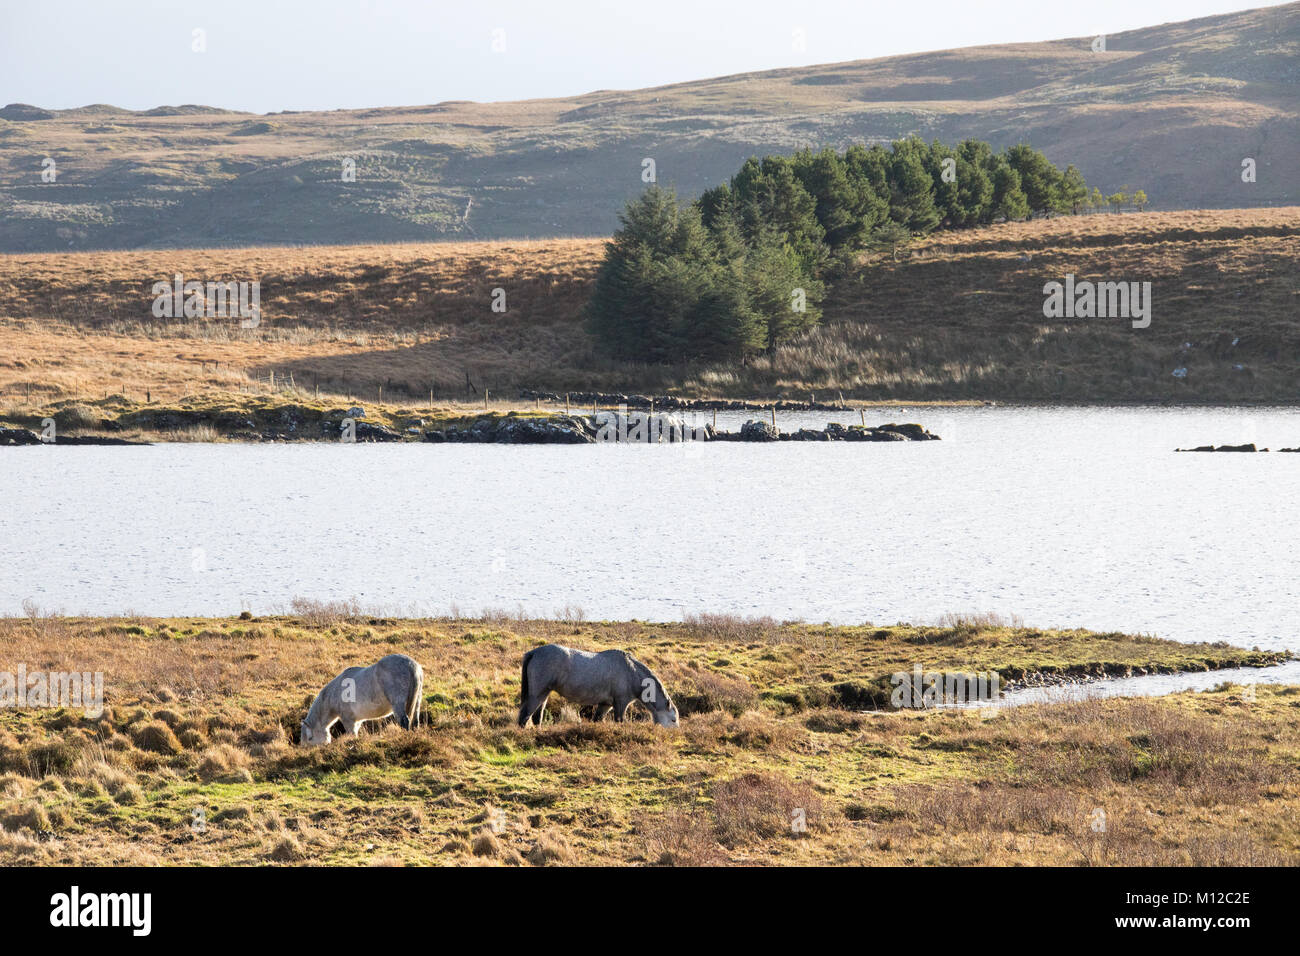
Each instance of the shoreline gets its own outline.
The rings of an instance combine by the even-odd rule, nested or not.
[[[709,440],[742,440],[736,432],[713,432],[717,414],[752,413],[755,421],[771,423],[773,416],[824,412],[843,414],[859,411],[860,422],[847,426],[833,421],[821,429],[778,430],[783,441],[802,431],[834,432],[830,435],[807,434],[799,441],[844,438],[843,429],[874,431],[914,426],[868,425],[866,412],[896,409],[1140,409],[1165,408],[1224,409],[1251,408],[1289,410],[1300,404],[1149,403],[1145,402],[1092,404],[979,401],[896,401],[828,403],[783,400],[691,399],[672,396],[601,394],[598,398],[623,399],[617,404],[594,401],[543,404],[538,392],[532,400],[495,400],[484,405],[446,404],[359,403],[337,396],[317,397],[291,393],[261,394],[210,391],[171,404],[139,402],[121,395],[82,401],[70,399],[40,406],[13,407],[0,415],[0,446],[44,444],[101,445],[200,443],[337,442],[344,419],[353,418],[357,443],[380,441],[498,441],[502,443],[581,442],[593,436],[602,416],[626,414],[630,419],[650,413],[661,423],[674,419],[697,432],[707,427]],[[548,437],[546,427],[516,436],[484,437],[507,421],[543,423],[561,427]],[[55,441],[42,440],[52,429]]]

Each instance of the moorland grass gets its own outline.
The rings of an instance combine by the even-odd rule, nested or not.
[[[845,703],[838,686],[874,687],[890,670],[912,667],[1087,673],[1105,664],[1167,669],[1264,662],[1264,655],[1219,645],[1185,645],[1139,636],[1035,629],[987,620],[926,627],[731,626],[534,620],[499,615],[469,619],[409,620],[372,616],[346,605],[318,610],[305,601],[300,614],[265,618],[67,618],[39,613],[0,622],[7,660],[105,672],[105,711],[0,710],[0,861],[11,864],[794,864],[1251,864],[1300,862],[1300,688],[1264,685],[1150,699],[1113,699],[979,711],[898,711]],[[680,732],[667,732],[645,720],[590,723],[559,699],[540,728],[513,727],[522,651],[543,641],[628,649],[656,669],[683,711]],[[425,723],[409,733],[388,724],[317,750],[295,747],[296,730],[313,694],[339,670],[397,650],[425,665]],[[1108,826],[1093,827],[1101,808]]]

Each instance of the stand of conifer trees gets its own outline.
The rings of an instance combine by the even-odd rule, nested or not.
[[[732,178],[683,206],[672,191],[653,186],[627,204],[601,266],[587,313],[588,330],[617,358],[651,363],[735,359],[773,347],[817,324],[826,283],[843,274],[856,255],[867,248],[897,253],[911,238],[941,228],[968,228],[997,221],[1080,212],[1093,204],[1084,179],[1072,164],[1062,171],[1034,148],[1020,144],[996,154],[988,143],[969,139],[954,147],[913,137],[886,146],[852,146],[842,154],[830,149],[748,159]]]

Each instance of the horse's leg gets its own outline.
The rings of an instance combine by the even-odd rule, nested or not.
[[[546,695],[541,699],[540,704],[532,713],[532,721],[535,726],[540,726],[545,713],[547,703],[549,699],[549,690]]]
[[[617,722],[623,722],[625,718],[625,713],[631,702],[631,698],[617,698],[616,696],[613,707],[614,719]]]
[[[407,702],[404,694],[399,698],[396,694],[386,691],[386,696],[392,709],[392,715],[399,724],[403,730],[409,730],[411,725],[410,716],[407,710]]]
[[[540,710],[544,709],[546,701],[549,696],[549,689],[543,694],[532,694],[521,703],[518,716],[518,726],[522,728],[526,726],[530,719],[536,724],[540,722]]]
[[[596,722],[602,721],[604,717],[611,709],[613,704],[601,703],[594,708],[592,720]]]
[[[350,714],[339,716],[340,737],[358,737],[363,721],[354,719]]]

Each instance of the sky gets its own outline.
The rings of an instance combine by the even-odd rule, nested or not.
[[[1261,6],[1232,0],[1091,0],[1087,3],[1034,0],[839,0],[456,0],[186,0],[0,0],[0,103],[23,102],[55,109],[103,103],[134,109],[191,103],[257,112],[430,104],[448,100],[510,100],[578,94],[600,89],[632,89],[736,73],[996,43],[1087,37]]]

